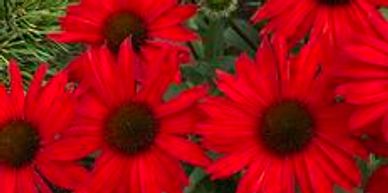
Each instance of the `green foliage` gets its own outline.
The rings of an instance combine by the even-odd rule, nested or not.
[[[29,78],[34,71],[39,63],[46,62],[51,63],[51,71],[52,73],[64,67],[67,63],[82,47],[78,45],[62,45],[51,41],[46,38],[46,34],[60,29],[57,21],[59,16],[63,15],[67,5],[69,4],[69,0],[0,0],[0,80],[4,82],[6,79],[6,67],[9,59],[15,59],[19,61],[25,76]]]

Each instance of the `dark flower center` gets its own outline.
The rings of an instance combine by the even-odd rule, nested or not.
[[[156,136],[159,130],[158,122],[155,118],[154,114],[151,109],[147,105],[140,103],[129,103],[114,111],[108,118],[106,124],[105,135],[105,139],[112,149],[117,150],[125,154],[132,155],[146,150],[150,148],[153,144]]]
[[[265,146],[272,152],[278,155],[283,156],[289,155],[300,151],[309,144],[314,134],[314,124],[313,119],[311,115],[307,110],[301,103],[294,101],[284,101],[268,108],[264,113],[262,119],[262,127],[261,131],[260,136]]]
[[[332,6],[346,5],[350,3],[352,1],[350,0],[318,0],[319,3],[323,5]]]
[[[107,41],[107,44],[111,51],[115,53],[118,53],[121,44],[127,37],[132,36],[133,47],[135,51],[140,51],[141,45],[143,45],[147,39],[147,30],[145,25],[142,19],[130,13],[126,12],[121,12],[123,13],[116,14],[110,17],[105,24],[103,31],[103,33]]]
[[[0,131],[0,162],[3,162],[14,168],[19,168],[29,164],[32,162],[39,148],[40,140],[39,136],[36,130],[28,123],[24,121],[12,121],[4,126]]]
[[[221,11],[226,9],[231,5],[232,1],[233,0],[206,0],[205,3],[206,6],[211,9],[215,11]]]

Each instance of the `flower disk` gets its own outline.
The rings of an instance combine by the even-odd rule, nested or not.
[[[300,151],[309,144],[312,138],[314,133],[313,128],[313,120],[310,114],[302,105],[297,102],[291,101],[282,102],[271,107],[264,113],[263,120],[263,128],[260,134],[261,139],[265,145],[269,148],[271,152],[281,156],[292,154]]]
[[[158,124],[152,111],[147,105],[139,103],[129,103],[114,111],[108,119],[106,123],[105,136],[107,143],[114,149],[125,154],[132,155],[149,149],[154,142],[154,140],[158,131]]]
[[[0,161],[4,162],[10,166],[15,168],[19,168],[31,163],[35,156],[39,147],[39,143],[40,141],[39,136],[36,130],[29,123],[22,121],[12,121],[3,127],[0,132]]]
[[[319,3],[323,5],[332,6],[346,5],[352,2],[350,1],[352,0],[318,0]]]
[[[104,26],[103,33],[106,38],[108,47],[115,53],[117,53],[121,44],[126,37],[132,36],[133,46],[136,51],[140,51],[141,45],[146,41],[147,37],[147,31],[143,21],[138,17],[133,14],[127,12],[123,12],[114,15],[109,18]]]

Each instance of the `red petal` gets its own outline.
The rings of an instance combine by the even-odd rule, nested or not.
[[[350,183],[352,187],[356,187],[360,185],[361,179],[360,171],[359,170],[355,162],[355,157],[356,155],[351,156],[342,151],[340,151],[336,149],[329,144],[321,140],[320,142],[316,142],[318,143],[321,150],[326,159],[326,162],[331,164],[332,166],[336,168],[337,172],[341,172],[348,182],[349,183]]]
[[[156,109],[157,116],[160,117],[168,116],[168,115],[189,109],[191,107],[207,94],[207,86],[196,86],[196,87],[186,90],[178,95],[178,96],[172,99],[168,102],[161,105]]]
[[[18,176],[18,191],[14,191],[16,192],[31,193],[39,193],[38,189],[35,183],[34,182],[34,176],[32,168],[29,168],[25,169],[21,170],[23,171],[18,171],[20,172]]]
[[[367,140],[365,143],[365,144],[371,152],[380,156],[388,156],[388,144],[383,142],[377,142],[373,140]]]
[[[213,164],[209,167],[207,168],[207,172],[211,174],[212,174],[212,179],[224,178],[234,174],[240,171],[245,167],[250,164],[251,161],[253,161],[256,155],[257,151],[257,149],[253,147],[252,147],[248,149],[247,149],[227,155],[224,157],[219,159]]]
[[[306,161],[305,156],[301,155],[302,156],[297,156],[293,159],[292,159],[294,167],[295,174],[297,183],[299,185],[301,192],[306,193],[315,193],[314,189],[310,181],[308,168],[307,165]]]
[[[164,28],[176,25],[178,25],[185,21],[191,17],[195,14],[197,10],[197,6],[196,6],[192,4],[190,4],[186,5],[178,6],[170,10],[155,20],[154,19],[150,25],[150,30],[153,31],[157,29]]]
[[[129,180],[128,178],[129,183],[127,184],[129,192],[140,192],[141,187],[140,183],[139,174],[139,159],[134,159],[128,166],[128,172]]]
[[[102,26],[97,22],[93,20],[86,18],[81,17],[78,15],[68,15],[65,17],[60,18],[60,24],[62,28],[62,30],[66,31],[77,32],[87,33],[92,31],[97,32],[99,31]]]
[[[34,173],[33,177],[34,177],[33,181],[35,182],[37,186],[39,186],[40,193],[52,193],[51,189],[50,189],[46,183],[47,182],[44,182],[40,175],[36,173]]]
[[[282,193],[286,192],[287,188],[288,190],[290,189],[287,185],[289,185],[284,183],[274,186],[273,184],[281,180],[282,180],[283,169],[282,167],[283,163],[281,162],[287,162],[287,160],[271,160],[271,164],[268,165],[266,169],[266,173],[263,179],[263,186],[261,186],[263,192],[272,193]],[[293,189],[292,191],[288,193],[293,193]]]
[[[9,168],[0,168],[0,182],[1,192],[4,193],[15,193],[15,192],[17,189],[16,185],[17,186],[16,182],[18,173],[17,172],[16,170]],[[4,167],[3,165],[2,167]]]
[[[100,35],[96,34],[85,33],[71,32],[62,32],[64,33],[50,34],[48,36],[49,38],[55,41],[63,43],[73,43],[80,42],[94,44],[98,44],[102,42],[102,38]]]
[[[351,83],[348,83],[338,87],[337,92],[340,94],[345,96],[347,102],[354,104],[362,105],[365,104],[370,104],[383,101],[388,99],[388,92],[386,88],[388,87],[388,81],[386,80],[376,80],[372,81],[367,81]]]
[[[181,41],[183,42],[190,41],[198,39],[198,35],[194,32],[182,26],[173,26],[175,27],[164,28],[153,31],[150,31],[150,37],[152,37],[170,40],[175,41]]]
[[[153,70],[147,70],[147,74],[145,74],[145,78],[143,82],[142,81],[142,86],[140,91],[138,95],[136,96],[138,100],[147,102],[150,104],[160,104],[163,100],[164,94],[168,87],[174,79],[179,69],[179,65],[178,56],[177,58],[174,51],[172,55],[171,52],[173,47],[166,45],[163,48],[155,50],[148,50],[151,52],[147,53],[155,59],[149,62],[147,67]]]
[[[14,111],[15,109],[15,116],[19,116],[22,115],[24,106],[24,90],[22,81],[22,77],[20,71],[20,70],[16,61],[11,60],[9,66],[9,71],[11,78],[11,92],[10,96],[14,103],[13,106]]]
[[[368,107],[358,109],[351,117],[350,120],[350,124],[351,128],[355,128],[356,129],[361,128],[373,123],[378,120],[383,118],[384,114],[388,111],[388,100],[387,102],[381,103],[376,104],[367,106]]]
[[[333,191],[333,184],[327,176],[326,177],[322,171],[320,171],[320,168],[316,161],[317,157],[311,157],[307,158],[307,156],[305,156],[306,166],[308,172],[307,176],[310,178],[310,182],[313,188],[315,193],[332,193]],[[315,158],[315,162],[314,160]]]
[[[113,193],[118,185],[120,185],[125,178],[123,178],[122,173],[128,163],[129,162],[119,155],[116,155],[110,152],[106,151],[97,159],[94,169],[95,168],[92,174],[92,178],[88,184],[89,189],[88,190],[89,192],[98,193]]]
[[[42,85],[42,82],[47,71],[49,65],[43,64],[39,66],[35,73],[30,85],[26,98],[26,102],[30,105],[35,102],[34,100],[36,99],[38,95]],[[32,106],[31,108],[33,108]]]
[[[184,111],[173,114],[163,118],[160,130],[162,133],[180,135],[184,135],[193,134],[195,131],[195,127],[199,120],[199,113],[195,110],[191,110],[187,111]]]
[[[218,80],[217,83],[218,88],[225,93],[225,95],[229,98],[234,102],[238,103],[241,107],[244,110],[256,115],[258,113],[258,109],[262,109],[263,105],[263,101],[259,94],[258,96],[255,90],[254,90],[250,87],[243,86],[243,84],[238,84],[236,78],[237,77],[232,76],[232,75],[222,71],[218,70],[217,73]]]
[[[265,176],[266,176],[267,168],[270,163],[266,160],[257,160],[257,161],[251,164],[242,178],[238,186],[236,193],[246,193],[259,192],[260,188],[262,188]]]
[[[165,135],[160,134],[156,140],[156,144],[166,152],[175,158],[195,165],[203,166],[207,166],[210,162],[210,161],[201,149],[196,145],[186,140],[176,137]]]
[[[74,189],[75,189],[87,180],[90,176],[88,175],[88,171],[84,168],[75,163],[68,162],[50,161],[40,161],[38,167],[38,168],[46,178],[58,186],[73,190]]]
[[[365,188],[365,192],[368,193],[385,193],[386,191],[387,184],[388,178],[388,166],[386,165],[379,167],[372,175],[369,179]]]
[[[63,139],[59,140],[59,141],[49,145],[43,149],[43,152],[46,157],[52,160],[63,161],[69,161],[82,159],[98,149],[101,145],[101,140],[96,136],[86,136],[74,137],[68,136]]]
[[[126,89],[123,90],[127,91],[126,96],[130,97],[134,95],[136,90],[135,89],[134,67],[134,64],[138,59],[133,50],[132,45],[132,40],[130,39],[126,39],[122,44],[120,48],[119,55],[119,63],[118,72],[123,75],[122,76],[122,85],[125,85]]]
[[[148,154],[144,154],[139,162],[138,169],[139,169],[140,187],[141,190],[140,193],[158,193],[162,192],[159,181],[156,177],[154,173],[155,172],[156,174],[160,174],[160,171],[154,171],[152,167],[155,163],[149,160],[149,156]]]
[[[344,48],[346,48],[346,52],[350,54],[358,59],[367,63],[375,64],[387,67],[388,65],[387,60],[388,62],[388,53],[384,53],[384,52],[370,46],[371,45],[365,44],[360,44],[354,45],[352,44],[348,46]],[[388,48],[387,44],[385,47],[387,47],[384,49]]]

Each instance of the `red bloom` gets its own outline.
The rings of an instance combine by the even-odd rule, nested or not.
[[[382,124],[383,133],[385,133],[385,138],[388,139],[388,73],[388,43],[371,37],[364,37],[358,42],[354,42],[345,46],[345,58],[350,58],[336,68],[336,74],[343,79],[344,83],[338,87],[337,92],[345,97],[346,102],[357,105],[358,109],[353,115],[350,120],[350,124],[352,128],[358,129],[366,127],[371,124]],[[378,133],[381,131],[366,131],[369,133]]]
[[[213,178],[224,178],[247,168],[239,185],[237,193],[249,193],[264,192],[268,193],[295,192],[295,185],[298,184],[302,193],[331,193],[334,183],[349,190],[360,185],[360,174],[354,158],[358,155],[365,156],[366,152],[360,143],[348,133],[347,120],[349,112],[347,106],[334,103],[326,87],[326,76],[320,73],[316,55],[322,51],[314,47],[308,46],[302,51],[300,56],[289,61],[283,57],[284,49],[284,44],[276,44],[272,46],[265,39],[254,62],[243,54],[236,62],[237,76],[218,71],[218,86],[225,95],[224,97],[213,97],[206,100],[202,107],[207,116],[207,120],[199,126],[199,132],[203,137],[203,144],[208,148],[224,155],[213,165],[208,168]]]
[[[145,74],[145,79],[141,85],[137,84],[133,76],[134,58],[130,43],[126,41],[120,51],[117,63],[107,48],[93,49],[87,53],[91,69],[92,78],[86,80],[89,90],[85,93],[80,95],[80,105],[78,111],[78,119],[68,134],[73,138],[61,145],[71,158],[78,152],[80,157],[101,149],[101,154],[97,159],[92,172],[93,176],[83,191],[90,193],[134,193],[145,192],[150,193],[173,192],[181,192],[188,182],[184,172],[180,165],[180,160],[193,164],[203,166],[207,165],[209,161],[200,148],[187,139],[187,134],[191,133],[197,118],[197,114],[195,106],[198,100],[206,94],[206,87],[195,87],[166,102],[163,98],[166,90],[176,72],[176,58],[160,53],[160,56],[166,56],[166,58],[154,57],[154,68]],[[166,64],[162,68],[160,63]]]
[[[285,36],[292,45],[309,34],[311,40],[322,38],[323,34],[329,46],[338,45],[338,41],[342,40],[357,33],[384,37],[388,38],[386,34],[388,27],[383,16],[379,12],[377,5],[387,5],[386,1],[382,0],[306,0],[302,1],[286,0],[268,0],[257,12],[252,18],[253,22],[258,22],[268,20],[268,24],[263,28],[263,33],[274,33],[281,36]]]
[[[388,166],[386,165],[384,166],[382,166],[375,171],[369,179],[365,189],[365,193],[383,193],[387,192],[387,185],[386,187],[388,180]]]
[[[64,31],[58,34],[52,34],[50,37],[60,42],[80,42],[92,45],[101,45],[106,42],[110,50],[117,53],[120,46],[124,39],[132,35],[133,45],[136,51],[142,52],[152,48],[159,42],[163,42],[167,43],[174,42],[184,42],[193,40],[197,37],[195,33],[185,28],[182,23],[195,14],[197,9],[195,5],[179,5],[177,0],[147,0],[141,1],[123,0],[105,0],[101,1],[87,0],[83,0],[77,5],[70,6],[66,16],[61,19],[61,26]]]
[[[195,14],[198,8],[192,4],[180,5],[177,0],[143,0],[139,1],[127,0],[105,0],[101,1],[89,0],[81,0],[79,4],[68,7],[67,15],[60,20],[63,31],[49,36],[52,39],[59,42],[74,43],[79,42],[94,46],[100,46],[106,43],[111,51],[115,53],[119,53],[119,47],[124,40],[131,37],[135,51],[140,56],[135,69],[136,78],[141,79],[145,70],[143,65],[154,59],[148,53],[160,50],[167,44],[176,50],[170,54],[176,54],[180,58],[182,63],[188,62],[189,49],[178,43],[182,43],[196,39],[197,35],[185,27],[183,23]],[[81,56],[80,59],[74,61],[69,67],[72,78],[79,80],[88,70],[83,65],[82,58],[86,56]]]
[[[51,192],[46,183],[46,179],[57,185],[69,189],[75,189],[87,176],[86,170],[76,164],[69,159],[58,159],[58,155],[62,154],[56,150],[53,144],[61,138],[61,133],[70,126],[70,122],[73,121],[75,101],[72,94],[65,89],[67,82],[67,78],[64,73],[60,73],[51,79],[43,88],[41,84],[48,66],[42,64],[38,69],[31,83],[29,90],[25,96],[21,76],[18,66],[15,62],[11,62],[9,68],[11,79],[11,88],[9,93],[3,85],[0,86],[0,106],[1,106],[0,121],[0,192],[5,193],[17,193],[21,192],[30,193],[40,192],[45,193]]]

